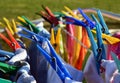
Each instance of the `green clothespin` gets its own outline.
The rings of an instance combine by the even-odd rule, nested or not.
[[[20,67],[18,67],[11,65],[1,62],[0,63],[0,70],[5,73],[14,74],[15,74]],[[0,81],[0,83],[1,83],[1,82]]]
[[[39,33],[40,30],[30,21],[24,16],[22,16],[22,17],[26,22],[29,26],[29,27],[33,29],[33,32],[38,33]]]
[[[112,52],[111,51],[111,55],[115,62],[118,69],[119,74],[120,72],[120,61],[118,59],[116,54]]]
[[[12,81],[1,78],[0,79],[0,83],[15,83],[17,82],[12,82]]]

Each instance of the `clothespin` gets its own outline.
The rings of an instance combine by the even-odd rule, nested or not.
[[[119,39],[115,37],[113,37],[109,35],[102,33],[103,43],[106,44],[114,44],[120,42],[120,39]],[[96,34],[96,31],[95,30],[91,30],[92,32]]]
[[[78,10],[85,19],[88,25],[89,26],[91,27],[89,28],[94,28],[95,26],[95,25],[91,19],[81,10],[83,9],[78,8]]]
[[[1,62],[0,63],[0,69],[3,73],[7,73],[12,74],[16,73],[17,71],[20,67],[15,66],[11,65]]]
[[[10,40],[1,33],[0,32],[0,36],[11,48],[12,49],[15,51],[17,49],[21,48],[21,47],[12,35],[10,31],[6,28],[5,29],[6,31],[10,39]]]
[[[11,25],[8,19],[4,17],[3,20],[4,20],[6,24],[8,29],[9,29],[12,35],[14,35],[14,31],[12,30]]]
[[[57,53],[59,53],[60,47],[60,40],[61,28],[58,28],[57,33],[55,38],[54,35],[54,29],[52,27],[51,32],[51,40],[50,41],[53,46],[55,46],[55,49]]]
[[[0,61],[5,61],[9,59],[15,55],[14,53],[2,50],[0,50]],[[2,56],[1,57],[1,55],[2,55]]]
[[[51,11],[48,7],[46,7],[42,6],[45,11],[46,12],[42,11],[40,13],[36,13],[41,16],[52,25],[53,25],[53,27],[57,26],[59,24],[58,20],[59,21]]]
[[[113,52],[111,52],[111,55],[115,62],[119,73],[120,73],[120,61],[117,57],[117,55]]]
[[[0,82],[3,83],[15,83],[17,82],[13,82],[11,81],[6,79],[0,78]]]
[[[46,59],[51,65],[56,71],[57,69],[57,74],[59,75],[63,82],[64,82],[66,76],[67,77],[72,78],[68,71],[67,70],[64,66],[61,60],[57,54],[48,40],[32,32],[27,30],[28,29],[22,28],[21,27],[22,31],[23,31],[27,33],[27,35],[20,32],[17,34],[21,35],[21,36],[36,42],[37,44],[37,46],[42,54],[44,55]],[[46,41],[50,49],[50,51],[52,55],[53,56],[50,55],[41,47],[39,42],[44,42],[42,41]],[[53,57],[56,59],[56,64],[58,65],[55,69],[55,66],[52,61]]]
[[[29,20],[24,16],[21,17],[24,19],[23,23],[25,21],[29,27],[30,28],[34,31],[32,32],[38,33],[39,31],[39,29]]]
[[[102,38],[102,33],[101,28],[102,28],[99,23],[98,21],[93,14],[91,15],[93,19],[96,23],[96,27],[95,25],[96,29],[97,34],[96,32],[97,38],[97,42],[98,50],[97,48],[98,54],[96,58],[96,59],[98,62],[97,66],[98,64],[98,69],[100,69],[100,64],[102,59],[106,59],[106,54],[105,49]]]
[[[100,10],[98,10],[97,13],[100,20],[100,22],[102,26],[102,32],[106,34],[110,34],[110,33],[106,24],[103,18],[102,14]]]

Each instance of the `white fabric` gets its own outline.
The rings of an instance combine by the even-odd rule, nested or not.
[[[114,74],[113,76],[114,73],[117,69],[115,62],[112,60],[102,60],[101,66],[104,68],[105,68],[105,83],[110,83],[110,81],[113,77],[114,79]]]
[[[104,82],[101,76],[99,75],[98,74],[95,61],[93,54],[92,52],[88,59],[84,70],[84,76],[87,82],[88,83],[104,83]]]
[[[81,82],[75,81],[68,78],[66,78],[65,81],[65,83],[83,83]]]
[[[8,64],[13,64],[18,61],[25,60],[27,57],[27,51],[25,49],[19,48],[21,49],[17,49],[15,52],[15,56],[12,57],[8,62]]]
[[[120,83],[120,74],[117,69],[114,73],[112,78],[111,79],[111,83]]]
[[[17,83],[37,83],[35,79],[32,75],[29,75],[28,73],[24,73],[18,78]]]

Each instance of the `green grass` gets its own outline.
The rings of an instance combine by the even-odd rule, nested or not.
[[[120,9],[119,6],[120,0],[114,0],[116,1],[108,0],[101,0],[103,1],[99,0],[3,0],[5,1],[1,0],[0,1],[0,20],[2,20],[2,17],[6,17],[10,19],[12,18],[16,18],[18,16],[24,15],[30,18],[30,19],[34,19],[39,18],[36,14],[35,16],[35,12],[37,12],[41,10],[42,10],[41,4],[42,5],[48,6],[52,11],[59,11],[63,10],[65,5],[71,8],[72,9],[77,9],[78,7],[83,8],[98,8],[109,11],[117,13],[120,13]]]

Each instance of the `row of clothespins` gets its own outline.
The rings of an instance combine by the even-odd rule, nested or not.
[[[117,38],[112,36],[111,35],[107,26],[100,11],[101,10],[96,11],[99,19],[99,22],[97,19],[93,14],[91,15],[92,19],[92,21],[79,7],[77,11],[73,11],[69,8],[65,6],[66,11],[52,13],[51,10],[47,7],[42,6],[45,11],[46,12],[42,11],[37,13],[35,13],[39,15],[51,24],[50,29],[51,30],[46,30],[41,22],[37,25],[33,23],[28,19],[24,16],[18,18],[20,25],[19,23],[16,27],[16,23],[13,19],[11,22],[8,19],[4,18],[2,19],[5,21],[5,25],[4,23],[0,23],[1,27],[5,27],[5,30],[10,38],[10,40],[1,33],[0,34],[0,38],[4,40],[13,50],[14,51],[12,52],[8,52],[3,50],[0,50],[0,54],[5,55],[4,60],[2,59],[1,61],[8,60],[8,62],[13,58],[15,54],[13,53],[14,52],[19,49],[20,49],[22,46],[25,50],[24,41],[19,43],[15,40],[17,39],[21,39],[21,37],[24,37],[29,39],[37,43],[37,46],[46,59],[50,64],[53,68],[55,70],[56,70],[58,75],[64,83],[66,77],[68,77],[72,80],[72,77],[64,66],[61,59],[59,55],[68,63],[74,67],[79,70],[84,70],[84,66],[86,65],[87,60],[84,60],[89,56],[87,52],[93,52],[94,57],[96,64],[97,73],[100,74],[101,62],[102,59],[109,60],[111,55],[113,55],[112,56],[114,60],[117,65],[118,70],[120,71],[119,62],[119,60],[115,57],[119,56],[112,52],[112,54],[107,56],[107,52],[105,46],[106,45],[111,45],[120,42],[120,39]],[[46,42],[50,50],[52,56],[44,50],[46,46],[46,44],[45,43],[42,47],[41,42]],[[19,57],[18,61],[27,59],[23,57],[21,60]],[[12,61],[15,62],[17,61]]]

